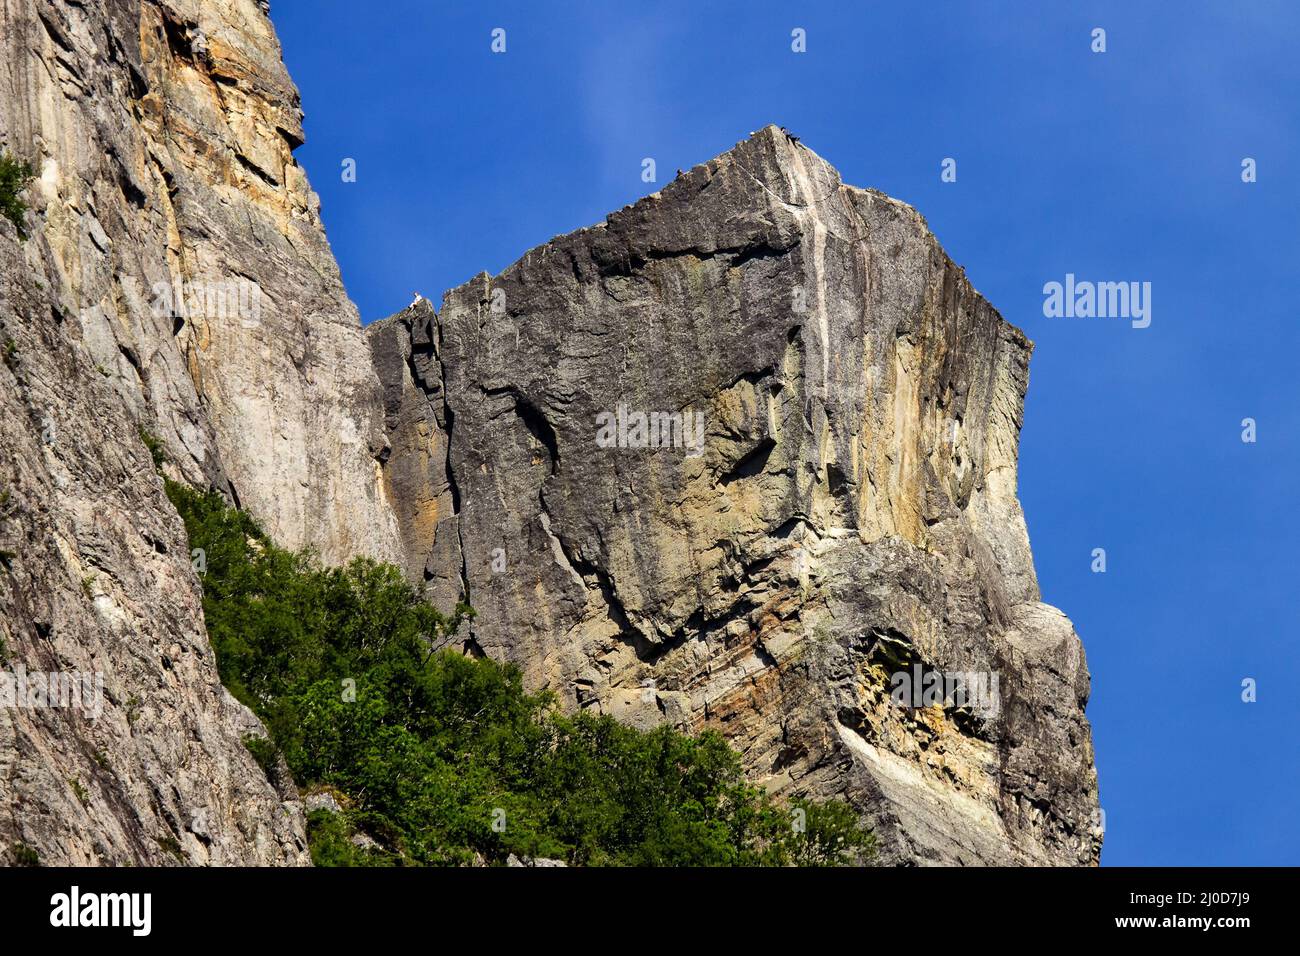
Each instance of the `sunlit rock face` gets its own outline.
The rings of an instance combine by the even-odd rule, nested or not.
[[[258,724],[222,692],[203,628],[198,585],[178,519],[167,501],[139,432],[156,436],[171,475],[225,490],[286,546],[311,546],[332,563],[359,554],[398,560],[402,553],[379,462],[386,449],[380,391],[355,309],[345,295],[318,218],[317,202],[291,152],[302,140],[299,103],[263,5],[251,0],[118,0],[81,4],[41,0],[10,0],[0,14],[0,145],[36,168],[26,242],[0,220],[0,322],[17,358],[0,369],[0,482],[10,494],[0,548],[17,555],[9,573],[0,574],[0,631],[9,667],[99,672],[105,676],[106,708],[96,721],[57,709],[0,708],[0,806],[0,863],[12,845],[28,845],[45,863],[303,863],[307,859],[296,793],[278,794],[239,741]]]
[[[877,192],[848,187],[825,161],[771,126],[598,225],[539,246],[497,277],[482,275],[447,294],[437,316],[420,304],[372,331],[371,342],[399,436],[385,466],[407,549],[407,567],[445,602],[459,584],[477,611],[465,647],[521,665],[533,685],[552,687],[570,707],[592,708],[645,727],[662,722],[723,731],[757,780],[782,793],[848,797],[877,827],[889,863],[1096,863],[1100,846],[1083,649],[1067,618],[1041,602],[1016,487],[1017,448],[1032,345],[975,291],[914,210]],[[956,694],[924,695],[925,682],[964,674]]]
[[[532,687],[550,686],[568,708],[594,708],[635,724],[719,729],[741,753],[752,777],[780,793],[846,797],[877,829],[887,863],[1096,863],[1100,846],[1083,651],[1066,617],[1040,602],[1016,487],[1016,453],[1031,345],[975,292],[910,207],[848,185],[814,153],[770,127],[598,225],[538,247],[498,277],[481,276],[447,294],[438,313],[425,301],[362,332],[323,234],[316,200],[292,154],[302,140],[300,107],[263,4],[249,0],[8,0],[0,18],[0,145],[36,167],[26,241],[0,218],[0,671],[90,678],[88,706],[0,706],[0,864],[33,854],[46,864],[301,864],[308,861],[299,795],[282,773],[271,783],[241,741],[264,730],[222,690],[203,625],[197,569],[143,436],[165,456],[168,475],[225,491],[285,546],[314,548],[331,564],[362,555],[395,561],[440,608],[466,596],[477,611],[462,647],[520,664]],[[966,682],[934,697],[933,680]]]

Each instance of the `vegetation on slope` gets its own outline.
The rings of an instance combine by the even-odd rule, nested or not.
[[[342,814],[320,809],[308,816],[313,858],[318,865],[438,865],[504,861],[509,854],[592,865],[831,865],[866,861],[874,842],[844,802],[778,804],[744,781],[738,755],[714,732],[691,737],[664,726],[646,733],[593,714],[563,715],[549,693],[527,694],[517,669],[443,649],[471,609],[460,605],[449,618],[420,600],[395,567],[358,558],[345,568],[322,568],[309,556],[276,547],[247,515],[227,506],[221,497],[167,481],[168,494],[184,520],[192,548],[203,550],[204,613],[222,679],[231,692],[261,716],[300,787],[336,793]],[[379,842],[365,850],[354,839],[360,830]],[[261,753],[264,764],[279,757]]]
[[[0,213],[15,225],[21,238],[26,238],[25,217],[28,205],[19,197],[35,173],[29,164],[15,159],[7,153],[0,152]]]

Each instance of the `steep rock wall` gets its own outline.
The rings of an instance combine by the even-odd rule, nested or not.
[[[533,686],[552,686],[570,707],[593,707],[634,723],[722,729],[756,778],[778,792],[846,796],[875,823],[889,862],[1095,863],[1100,847],[1082,646],[1065,616],[1040,602],[1016,490],[1016,453],[1031,345],[975,292],[910,207],[841,183],[833,168],[771,127],[596,227],[553,240],[496,277],[481,276],[446,295],[440,315],[422,301],[362,334],[321,230],[316,201],[291,153],[302,137],[299,107],[263,5],[249,0],[111,0],[95,5],[0,0],[0,144],[37,166],[29,242],[0,220],[0,336],[9,343],[0,376],[0,667],[104,677],[103,710],[0,707],[0,860],[29,847],[46,863],[305,863],[301,809],[287,780],[271,785],[240,742],[260,725],[221,689],[202,625],[199,584],[140,431],[158,436],[172,476],[225,489],[286,546],[313,546],[331,563],[361,554],[399,561],[440,607],[466,594],[479,612],[463,647],[520,663]],[[890,677],[911,668],[997,677],[995,705],[901,708],[890,700]],[[645,448],[625,426],[635,414],[678,416],[677,443]],[[601,442],[600,415],[624,422]]]
[[[415,522],[402,515],[413,568],[443,589],[460,574],[477,613],[466,647],[520,664],[533,685],[553,687],[570,706],[596,708],[637,724],[722,729],[756,778],[777,791],[849,798],[875,822],[889,861],[955,863],[1094,863],[1101,847],[1090,733],[1083,711],[1090,688],[1081,643],[1064,615],[1040,602],[1024,521],[1016,496],[1016,460],[1031,344],[974,290],[910,206],[848,185],[818,156],[770,127],[602,223],[539,246],[496,278],[483,275],[447,294],[437,318],[405,312],[370,333],[391,407],[404,409],[406,434],[433,437],[396,444],[387,468],[398,484],[414,473],[453,490]],[[892,701],[893,675],[913,669],[997,679],[996,701],[906,708]],[[635,413],[682,428],[657,447],[637,431]],[[423,348],[421,372],[396,375]],[[392,345],[418,327],[418,346]]]
[[[362,553],[396,561],[403,555],[378,464],[386,448],[380,391],[355,309],[346,297],[319,221],[318,204],[291,152],[303,140],[299,102],[263,4],[248,0],[111,0],[89,4],[35,0],[0,0],[0,145],[35,166],[27,243],[0,221],[0,325],[14,352],[0,373],[3,443],[0,482],[9,493],[0,547],[15,556],[0,577],[0,632],[8,669],[102,672],[107,702],[98,719],[61,709],[0,708],[0,860],[18,843],[33,848],[46,863],[304,863],[302,815],[291,788],[277,794],[239,740],[261,728],[220,687],[203,629],[198,584],[180,527],[140,437],[141,429],[157,436],[174,476],[224,489],[287,547],[313,546],[331,563]]]

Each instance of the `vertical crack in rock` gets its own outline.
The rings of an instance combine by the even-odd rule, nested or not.
[[[455,416],[444,400],[444,375],[434,308],[426,299],[418,298],[407,310],[366,327],[366,335],[382,395],[387,444],[381,459],[381,478],[385,498],[393,503],[406,575],[436,605],[446,610],[470,591],[459,533],[460,500],[456,474],[446,453],[455,430]]]
[[[469,574],[465,556],[465,547],[458,519],[454,526],[456,550],[459,560],[459,569],[461,585],[461,598],[468,604],[472,599]],[[461,497],[454,464],[450,456],[446,456],[444,467],[451,496],[452,514],[458,517],[461,510]],[[442,404],[445,421],[445,433],[448,446],[450,446],[454,430],[454,413],[445,401],[446,388],[445,368],[440,361],[438,365],[439,379],[439,387],[444,398]],[[471,634],[467,642],[467,647],[471,644],[479,650],[475,656],[484,656],[481,649]],[[441,329],[438,328],[436,335],[441,335]]]

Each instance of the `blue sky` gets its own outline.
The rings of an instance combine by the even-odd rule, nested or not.
[[[787,126],[856,185],[878,188],[917,207],[981,293],[1036,342],[1021,450],[1021,492],[1045,600],[1066,610],[1084,639],[1093,676],[1092,719],[1107,829],[1103,864],[1300,864],[1297,612],[1300,512],[1297,507],[1300,202],[1300,6],[1290,2],[876,3],[451,3],[405,0],[363,5],[339,0],[274,0],[272,11],[290,70],[303,93],[308,143],[296,154],[308,171],[349,290],[367,322],[403,308],[417,290],[433,300],[483,269],[495,273],[548,238],[594,222],[657,188],[641,181],[641,158],[655,157],[661,179],[710,158],[769,121]],[[1070,272],[1082,279],[1151,282],[1152,325],[1140,330],[1119,319],[1044,318],[1042,285]],[[943,158],[957,159],[957,182],[939,181]],[[506,54],[489,51],[494,27],[506,29]],[[1242,158],[1256,159],[1258,182],[1242,183]],[[793,28],[807,30],[807,53],[790,51]],[[1091,573],[1092,550],[1106,549],[1107,573]],[[1258,702],[1240,700],[1245,677],[1258,681]],[[1093,28],[1106,29],[1106,53],[1091,52]],[[1257,420],[1257,442],[1241,441],[1244,417]],[[343,159],[357,160],[357,182],[342,182]]]

